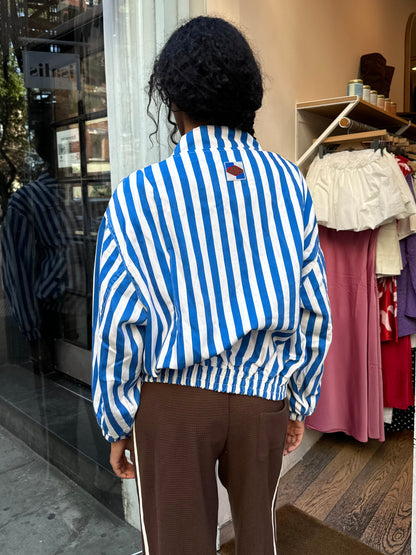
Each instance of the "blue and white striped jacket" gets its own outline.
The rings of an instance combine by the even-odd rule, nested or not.
[[[107,440],[114,441],[129,436],[140,401],[140,387],[143,382],[172,383],[278,400],[290,396],[291,419],[302,420],[314,411],[319,394],[323,363],[331,338],[331,323],[323,255],[319,246],[317,225],[310,195],[298,169],[278,155],[263,151],[251,135],[224,127],[204,126],[192,130],[182,137],[171,157],[130,175],[117,188],[109,204],[98,235],[93,302],[93,401],[98,421]]]

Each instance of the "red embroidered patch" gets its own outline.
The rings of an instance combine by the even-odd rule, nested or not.
[[[234,176],[242,175],[240,174],[244,173],[244,171],[243,169],[235,165],[232,166],[226,169],[226,172]]]

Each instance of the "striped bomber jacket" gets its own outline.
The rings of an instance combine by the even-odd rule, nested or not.
[[[169,383],[279,400],[288,396],[290,403],[290,419],[301,421],[314,411],[319,395],[323,364],[331,339],[331,321],[323,256],[319,244],[317,224],[310,195],[298,168],[278,155],[262,150],[252,135],[226,127],[202,126],[185,133],[170,158],[131,174],[120,183],[111,199],[98,234],[93,294],[93,401],[97,419],[107,440],[116,441],[129,436],[139,404],[141,384],[145,382]]]

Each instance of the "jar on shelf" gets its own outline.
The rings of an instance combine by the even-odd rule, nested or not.
[[[380,94],[378,95],[377,96],[377,107],[378,107],[383,110],[384,110],[385,102],[385,96],[381,94]]]
[[[390,98],[386,98],[385,100],[385,104],[384,109],[386,112],[391,113],[391,100]]]
[[[357,96],[362,97],[363,95],[363,81],[360,79],[354,79],[349,81],[347,88],[347,96]]]
[[[371,87],[368,85],[363,85],[363,97],[362,95],[363,100],[370,103],[370,95]]]
[[[390,110],[391,114],[396,115],[397,113],[397,103],[395,102],[391,102]]]
[[[377,104],[377,91],[375,90],[370,90],[370,103],[376,106]]]

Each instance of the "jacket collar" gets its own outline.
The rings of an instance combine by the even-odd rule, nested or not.
[[[209,125],[195,128],[182,136],[174,151],[174,156],[185,151],[189,152],[201,150],[219,150],[249,149],[262,150],[257,141],[249,134],[240,130],[222,126],[215,126]]]

